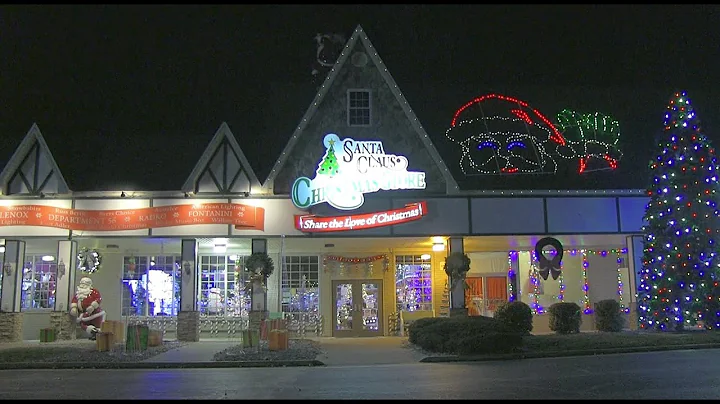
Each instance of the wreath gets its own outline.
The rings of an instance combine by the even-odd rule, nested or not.
[[[248,257],[245,261],[245,266],[246,270],[250,271],[257,275],[261,275],[263,280],[265,280],[273,273],[274,269],[274,265],[273,261],[269,255],[265,253],[255,253]]]
[[[90,250],[85,247],[82,247],[77,254],[77,258],[78,264],[77,268],[82,272],[90,274],[94,273],[99,270],[102,262],[102,256],[98,251],[94,249]]]
[[[444,269],[446,273],[450,278],[453,284],[453,285],[460,281],[464,279],[466,274],[470,268],[470,264],[471,260],[466,254],[458,252],[452,252],[447,258],[444,264]]]

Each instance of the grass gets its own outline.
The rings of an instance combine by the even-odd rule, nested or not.
[[[562,335],[557,334],[535,335],[525,337],[523,343],[524,352],[543,352],[616,348],[624,348],[658,346],[675,346],[716,343],[720,343],[720,332],[702,331],[676,332],[636,331],[624,331],[615,333],[596,332]]]

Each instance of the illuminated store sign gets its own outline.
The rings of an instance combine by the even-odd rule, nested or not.
[[[325,202],[338,209],[345,210],[357,209],[364,204],[364,194],[376,192],[380,190],[426,189],[425,172],[407,171],[408,161],[407,157],[386,153],[382,141],[358,141],[350,138],[340,139],[337,134],[330,133],[325,136],[323,141],[326,152],[319,164],[314,179],[302,177],[296,179],[292,188],[292,201],[298,208],[305,208]]]
[[[355,230],[361,230],[392,225],[414,221],[419,219],[427,214],[427,207],[425,201],[417,203],[409,204],[402,208],[386,211],[353,215],[322,217],[311,215],[295,215],[295,228],[303,232],[313,233]]]

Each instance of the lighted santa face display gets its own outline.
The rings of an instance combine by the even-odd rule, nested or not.
[[[89,335],[90,339],[95,339],[97,331],[99,332],[105,317],[105,312],[100,306],[102,299],[99,291],[93,287],[91,278],[83,277],[77,286],[76,293],[71,302],[70,309],[70,315],[76,317],[76,321],[80,324],[81,328]]]
[[[460,166],[465,174],[502,174],[556,172],[557,165],[548,152],[548,144],[564,145],[566,142],[563,136],[547,117],[521,100],[497,94],[489,94],[475,99],[460,108],[455,114],[446,135],[452,141],[461,146]]]

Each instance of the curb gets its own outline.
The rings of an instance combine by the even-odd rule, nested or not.
[[[621,348],[609,348],[586,350],[552,351],[547,352],[502,354],[489,355],[447,356],[431,356],[423,358],[418,362],[427,363],[471,362],[484,361],[519,360],[526,359],[567,357],[576,356],[589,356],[609,354],[652,352],[662,351],[685,350],[708,349],[720,348],[720,343],[709,343],[707,344],[681,345],[645,346]]]
[[[210,368],[230,368],[253,367],[303,367],[326,366],[323,362],[316,360],[293,360],[291,361],[217,361],[195,362],[106,362],[93,363],[73,362],[26,362],[0,363],[0,370],[27,370],[50,369],[187,369]]]

